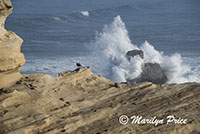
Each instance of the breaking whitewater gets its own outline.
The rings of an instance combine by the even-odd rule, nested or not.
[[[33,72],[40,73],[47,73],[53,75],[55,75],[60,72],[68,70],[72,70],[76,68],[75,63],[79,60],[83,66],[90,66],[93,72],[103,76],[112,80],[116,82],[124,82],[128,79],[133,79],[138,77],[142,72],[142,66],[146,63],[158,63],[162,68],[164,72],[168,79],[168,83],[175,83],[196,82],[200,82],[200,68],[198,64],[190,65],[194,63],[193,61],[199,59],[182,58],[180,54],[176,53],[172,55],[166,55],[162,52],[157,51],[148,41],[144,41],[144,43],[138,46],[132,43],[129,37],[128,32],[125,25],[120,16],[114,17],[114,21],[109,25],[105,25],[102,31],[96,34],[96,38],[88,44],[84,44],[88,49],[89,56],[79,57],[49,57],[49,59],[29,59],[26,64],[23,68],[22,73],[29,73]],[[142,59],[138,56],[133,57],[130,61],[126,58],[126,54],[129,50],[139,49],[144,52],[144,59]],[[85,15],[89,16],[88,12],[84,12]]]

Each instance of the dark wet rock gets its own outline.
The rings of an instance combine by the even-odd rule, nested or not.
[[[131,57],[134,57],[138,55],[143,59],[144,59],[144,54],[142,50],[130,50],[132,51],[128,51],[126,54],[126,58],[130,61]]]
[[[163,84],[167,82],[167,78],[165,74],[164,73],[164,72],[159,64],[155,63],[145,63],[143,67],[143,71],[140,76],[132,80],[130,79],[126,81],[130,84],[134,84],[144,82],[151,82],[157,84]]]
[[[157,84],[162,84],[167,82],[167,78],[166,75],[165,75],[163,70],[159,64],[155,63],[145,63],[143,67],[142,72],[140,76],[134,79],[127,79],[127,82],[130,84],[134,84],[144,82],[151,82]],[[126,58],[130,61],[132,57],[138,56],[139,55],[143,60],[144,58],[144,54],[142,50],[131,50],[126,53]]]

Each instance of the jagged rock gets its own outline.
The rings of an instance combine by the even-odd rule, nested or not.
[[[25,60],[24,56],[20,51],[21,45],[23,41],[23,40],[14,33],[10,31],[8,31],[4,28],[4,24],[7,17],[12,11],[12,5],[10,0],[0,0],[0,88],[8,87],[9,86],[13,84],[18,80],[22,77],[21,76],[20,73],[19,73],[22,66],[25,62]]]
[[[128,51],[126,54],[126,58],[130,61],[131,57],[134,57],[138,55],[143,59],[144,59],[144,54],[142,50],[130,50],[132,51]]]
[[[144,66],[142,68],[142,72],[139,77],[138,77],[134,79],[127,79],[127,82],[130,84],[134,84],[144,82],[152,82],[156,84],[163,84],[167,82],[167,78],[165,74],[164,73],[164,72],[159,64],[155,63],[144,63]],[[131,50],[126,53],[126,58],[130,61],[132,56],[133,57],[134,57],[138,55],[143,59],[144,59],[144,54],[142,50]]]
[[[151,82],[155,84],[163,84],[167,82],[167,78],[162,69],[160,65],[156,63],[145,63],[142,70],[143,70],[139,77],[138,77],[134,79],[127,79],[127,82],[130,84],[134,84],[144,82]]]
[[[73,71],[60,73],[58,77],[55,77],[44,74],[35,74],[23,75],[21,79],[14,84],[4,88],[0,88],[0,134],[84,134],[155,134],[196,134],[200,133],[200,104],[200,91],[199,93],[200,85],[196,83],[176,84],[162,84],[157,85],[147,82],[131,86],[125,83],[115,83],[101,76],[92,73],[90,68],[80,68]],[[4,77],[5,78],[4,82],[8,84],[7,81],[14,79],[15,75],[10,75],[19,72],[20,68],[24,61],[22,54],[20,59],[20,47],[21,39],[11,32],[8,37],[4,36],[10,32],[6,32],[1,35],[3,40],[0,44],[0,83]],[[131,117],[135,115],[148,119],[155,117],[159,119],[164,119],[164,123],[157,126],[153,124],[132,124]],[[176,124],[174,123],[166,124],[166,116],[172,115],[178,118],[187,119],[186,124]],[[119,123],[119,117],[122,115],[126,115],[130,119],[125,126]],[[5,1],[0,0],[0,6]],[[16,54],[14,59],[13,53]],[[11,57],[8,56],[9,53]],[[6,57],[8,61],[5,60]]]
[[[115,85],[115,83],[103,77],[93,74],[89,68],[81,68],[80,70],[65,72],[61,75],[57,77],[53,77],[45,74],[36,74],[24,75],[19,82],[9,88],[3,89],[0,95],[0,133],[5,134],[68,134],[131,134],[136,134],[140,133],[145,134],[194,134],[194,132],[199,133],[200,119],[200,91],[199,93],[200,84],[193,83],[181,84],[172,84],[156,85],[149,82],[138,84],[131,86],[125,83]],[[155,115],[157,119],[165,119],[163,124],[156,126],[153,124],[131,124],[131,116],[135,116],[143,116],[143,118],[153,118]],[[178,118],[187,119],[187,123],[182,125],[173,123],[166,125],[166,119],[170,114]],[[119,123],[119,117],[122,115],[127,115],[130,119],[126,126]],[[35,86],[34,90],[30,89]]]

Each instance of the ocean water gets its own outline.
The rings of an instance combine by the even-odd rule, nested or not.
[[[155,63],[159,63],[165,72],[168,78],[168,83],[200,82],[200,1],[198,0],[118,0],[55,0],[33,0],[13,0],[14,9],[12,15],[7,19],[6,28],[15,32],[24,40],[22,47],[22,51],[25,55],[27,61],[22,69],[22,73],[45,73],[56,76],[60,72],[69,70],[73,70],[76,68],[75,64],[78,60],[83,66],[90,66],[93,72],[106,77],[114,81],[119,82],[125,81],[128,78],[134,78],[140,75],[142,64],[148,62]],[[136,56],[129,63],[125,57],[126,52],[133,49],[140,49],[144,51],[145,59],[142,60]]]

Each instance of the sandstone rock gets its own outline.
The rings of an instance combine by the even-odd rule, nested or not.
[[[5,21],[7,17],[12,11],[12,5],[10,0],[0,0],[0,36],[7,32],[4,28]]]
[[[90,68],[80,68],[73,71],[71,71],[60,73],[58,77],[55,77],[44,74],[35,74],[23,75],[21,79],[14,84],[8,87],[0,88],[0,134],[139,134],[196,134],[200,133],[200,104],[200,91],[199,93],[200,85],[196,83],[176,84],[162,84],[157,85],[147,82],[131,86],[126,83],[115,83],[101,76],[92,73]],[[9,80],[14,81],[13,79],[20,78],[19,72],[21,67],[25,61],[22,54],[20,52],[20,47],[22,40],[12,32],[8,32],[4,30],[6,32],[1,35],[0,50],[0,82],[0,86],[5,83],[10,84]],[[119,117],[126,114],[129,119],[133,116],[142,116],[145,118],[152,118],[155,116],[160,119],[165,119],[164,123],[157,126],[150,124],[132,124],[130,120],[129,120],[126,125],[119,124]],[[171,114],[177,118],[187,119],[187,123],[182,125],[173,123],[166,125],[166,117]],[[5,1],[0,0],[0,10],[9,1]]]
[[[10,0],[0,0],[0,88],[1,88],[7,87],[13,84],[18,80],[19,80],[21,76],[20,73],[19,73],[22,66],[25,62],[25,60],[24,56],[20,51],[21,45],[23,41],[23,40],[14,33],[10,31],[8,31],[4,28],[4,24],[7,17],[12,11],[12,5]]]
[[[156,63],[145,63],[142,70],[143,70],[140,76],[134,79],[133,80],[129,79],[126,81],[130,84],[134,84],[144,82],[151,82],[155,84],[163,84],[167,82],[167,78],[162,69],[160,65]]]
[[[144,54],[142,50],[130,50],[132,51],[128,51],[126,54],[127,59],[130,61],[131,57],[133,57],[139,55],[143,60],[144,58]]]
[[[93,74],[89,68],[81,68],[81,70],[65,72],[61,75],[57,77],[53,77],[45,74],[37,74],[25,75],[14,85],[8,88],[0,89],[0,133],[5,134],[75,134],[136,134],[140,133],[145,134],[192,134],[200,132],[199,125],[200,127],[200,91],[199,93],[200,84],[193,83],[181,84],[172,84],[156,85],[149,82],[138,84],[131,86],[124,83],[115,85],[117,84],[103,77]],[[157,126],[150,124],[131,124],[130,116],[138,116],[143,116],[143,118],[150,118],[155,116],[159,119],[165,119],[164,123]],[[188,119],[187,124],[182,125],[171,123],[167,125],[166,122],[167,115],[172,115],[178,118]],[[122,115],[127,115],[130,120],[126,126],[119,123],[119,117]]]

